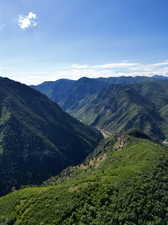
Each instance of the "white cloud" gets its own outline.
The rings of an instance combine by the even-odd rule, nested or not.
[[[118,62],[120,63],[114,63],[108,64],[98,65],[92,66],[95,68],[105,69],[120,68],[126,68],[139,65],[138,63],[131,63],[125,62],[127,63],[123,62]]]
[[[168,66],[168,61],[164,61],[162,62],[155,63],[151,64],[146,64],[138,62],[137,63],[133,62],[119,62],[107,64],[92,65],[80,64],[74,64],[71,66],[73,70],[76,70],[81,71],[82,74],[86,72],[86,71],[94,73],[102,73],[102,72],[107,74],[110,73],[114,74],[123,73],[121,74],[130,73],[138,73],[142,74],[143,72],[148,73],[155,73],[159,71],[161,72],[163,71],[164,73],[166,69],[167,72]]]
[[[12,79],[28,84],[38,84],[44,81],[52,81],[63,78],[68,79],[72,79],[76,80],[84,76],[92,78],[102,77],[106,77],[133,76],[148,76],[157,75],[155,74],[168,76],[168,61],[161,61],[163,62],[158,62],[151,64],[136,62],[138,63],[132,62],[122,62],[106,64],[99,65],[77,64],[68,65],[60,70],[54,66],[47,69],[43,68],[41,72],[38,68],[33,68],[36,70],[31,72],[30,67],[23,71],[20,67],[16,68],[12,68],[8,65],[0,67],[0,71],[1,75],[5,75]]]
[[[86,68],[90,69],[88,68],[101,69],[106,69],[121,68],[126,68],[130,67],[137,66],[140,64],[138,63],[133,63],[123,62],[119,62],[117,63],[103,64],[99,65],[95,65],[79,64],[73,64],[72,67],[74,69],[88,69]]]
[[[38,22],[37,24],[37,14],[33,13],[34,12],[30,12],[25,16],[19,15],[18,20],[18,26],[22,29],[26,29],[30,27],[34,27],[37,26]]]
[[[152,76],[157,74],[162,75],[168,76],[168,60],[151,64],[144,63],[138,62],[132,62],[124,61],[112,63],[95,65],[81,64],[74,64],[70,67],[72,68],[67,68],[66,70],[60,71],[55,72],[55,80],[58,79],[62,78],[77,79],[84,76],[93,78],[100,77],[107,77],[114,76],[112,77],[125,76]]]

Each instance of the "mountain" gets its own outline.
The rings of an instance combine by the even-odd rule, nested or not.
[[[121,77],[99,78],[93,79],[84,77],[76,81],[68,80],[60,80],[53,82],[45,82],[42,84],[34,87],[45,94],[54,101],[58,103],[60,106],[74,117],[87,124],[112,133],[127,131],[132,128],[136,128],[140,129],[154,138],[162,140],[168,137],[168,127],[167,123],[168,107],[168,90],[167,92],[168,82],[167,77],[156,75],[152,77]]]
[[[64,112],[59,106],[51,101],[45,96],[39,92],[27,86],[5,78],[0,78],[0,178],[0,195],[8,192],[12,189],[28,184],[39,184],[50,176],[58,174],[61,170],[70,165],[74,165],[80,162],[94,149],[101,137],[101,135],[94,129],[84,125]]]
[[[153,78],[164,80],[167,80],[168,78],[168,76],[158,75],[154,75]]]
[[[34,85],[30,86],[35,89],[36,89],[42,93],[46,95],[52,100],[58,103],[60,100],[60,102],[64,102],[67,97],[68,92],[69,93],[73,86],[75,81],[66,79],[61,79],[53,82],[51,81],[45,82],[41,84],[36,86]]]
[[[71,114],[87,124],[97,127],[97,128],[106,130],[112,133],[121,132],[134,128],[140,129],[149,135],[154,138],[164,140],[162,139],[168,138],[168,122],[167,118],[168,112],[168,81],[166,80],[154,79],[132,84],[114,84],[104,89],[97,95],[95,97],[88,100],[87,104],[81,105],[81,107],[77,109],[71,111]]]
[[[77,108],[80,103],[80,101],[92,95],[96,94],[100,90],[106,86],[105,82],[98,79],[90,79],[84,77],[76,81],[63,79],[55,81],[56,82],[45,82],[40,85],[36,86],[31,86],[46,95],[52,100],[57,103],[65,110],[67,110]]]
[[[83,77],[78,80],[74,81],[74,80],[61,79],[56,81],[49,82],[45,82],[39,85],[35,86],[31,86],[31,87],[36,89],[46,95],[52,100],[60,105],[66,111],[71,113],[72,110],[76,110],[82,106],[80,105],[83,105],[87,103],[88,99],[92,98],[96,95],[103,89],[108,86],[112,84],[130,84],[144,81],[145,80],[149,79],[150,78],[142,77],[121,77],[99,78],[91,78]]]
[[[168,220],[167,206],[168,204],[168,190],[167,186],[168,178],[168,149],[165,147],[149,140],[146,135],[136,132],[132,132],[131,136],[127,135],[115,136],[103,141],[94,154],[94,157],[90,159],[78,166],[67,169],[58,177],[52,178],[46,182],[46,186],[42,187],[35,187],[27,188],[17,191],[11,193],[6,196],[0,198],[0,224],[21,225],[40,225],[38,224],[59,225],[85,224],[92,225],[94,224],[99,225],[145,225],[149,224],[154,225],[166,225]]]

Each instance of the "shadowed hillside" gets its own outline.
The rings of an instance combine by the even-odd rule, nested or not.
[[[45,96],[33,89],[24,85],[5,78],[0,78],[0,178],[0,194],[8,192],[13,188],[17,188],[21,185],[30,184],[38,184],[52,175],[55,175],[67,166],[79,163],[92,151],[102,136],[97,131],[82,124],[64,112],[62,110],[59,106],[52,102]]]

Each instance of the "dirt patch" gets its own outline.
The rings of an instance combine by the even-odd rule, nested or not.
[[[120,135],[122,136],[117,137],[117,141],[114,146],[114,148],[115,150],[122,149],[127,145],[128,141],[128,137],[124,135]]]
[[[101,155],[100,155],[96,158],[93,159],[88,162],[88,164],[81,164],[79,167],[79,168],[84,169],[92,168],[93,167],[97,168],[101,165],[99,164],[106,159],[106,154],[105,153]]]

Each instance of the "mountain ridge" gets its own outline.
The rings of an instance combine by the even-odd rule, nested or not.
[[[154,80],[152,81],[147,81],[140,83],[128,85],[112,85],[99,93],[95,98],[90,100],[88,103],[72,113],[73,114],[82,121],[90,125],[98,127],[102,129],[106,129],[111,132],[121,132],[126,131],[133,128],[138,128],[152,136],[159,137],[163,139],[167,137],[167,131],[166,124],[167,118],[164,114],[162,110],[168,103],[168,94],[167,90],[168,82],[161,80]]]
[[[132,128],[138,128],[152,136],[161,140],[162,140],[168,137],[167,117],[168,107],[168,95],[167,91],[168,81],[165,77],[158,75],[151,77],[122,77],[100,78],[90,79],[92,78],[82,78],[77,81],[74,81],[70,89],[64,93],[64,98],[60,98],[57,95],[57,90],[53,91],[53,95],[55,94],[58,98],[54,99],[53,100],[58,102],[60,106],[73,116],[86,124],[91,125],[99,129],[103,129],[113,133],[126,131]],[[41,86],[35,87],[40,90]],[[57,85],[56,81],[55,85]]]
[[[48,82],[43,82],[42,84],[38,85],[33,85],[31,86],[49,97],[53,101],[58,103],[63,109],[67,111],[78,108],[80,105],[80,100],[82,105],[83,104],[87,101],[87,97],[93,96],[97,94],[104,88],[109,86],[111,84],[129,83],[140,82],[149,78],[145,77],[122,77],[97,78],[93,78],[81,77],[80,79],[76,80],[61,79],[59,80]]]
[[[12,188],[16,188],[26,184],[38,184],[50,176],[56,174],[70,164],[77,164],[87,156],[94,148],[101,138],[99,132],[89,127],[84,125],[66,113],[57,105],[51,101],[44,95],[37,91],[25,85],[5,78],[0,78],[0,111],[1,115],[0,120],[0,174],[1,178],[0,185],[0,195],[9,192]]]

